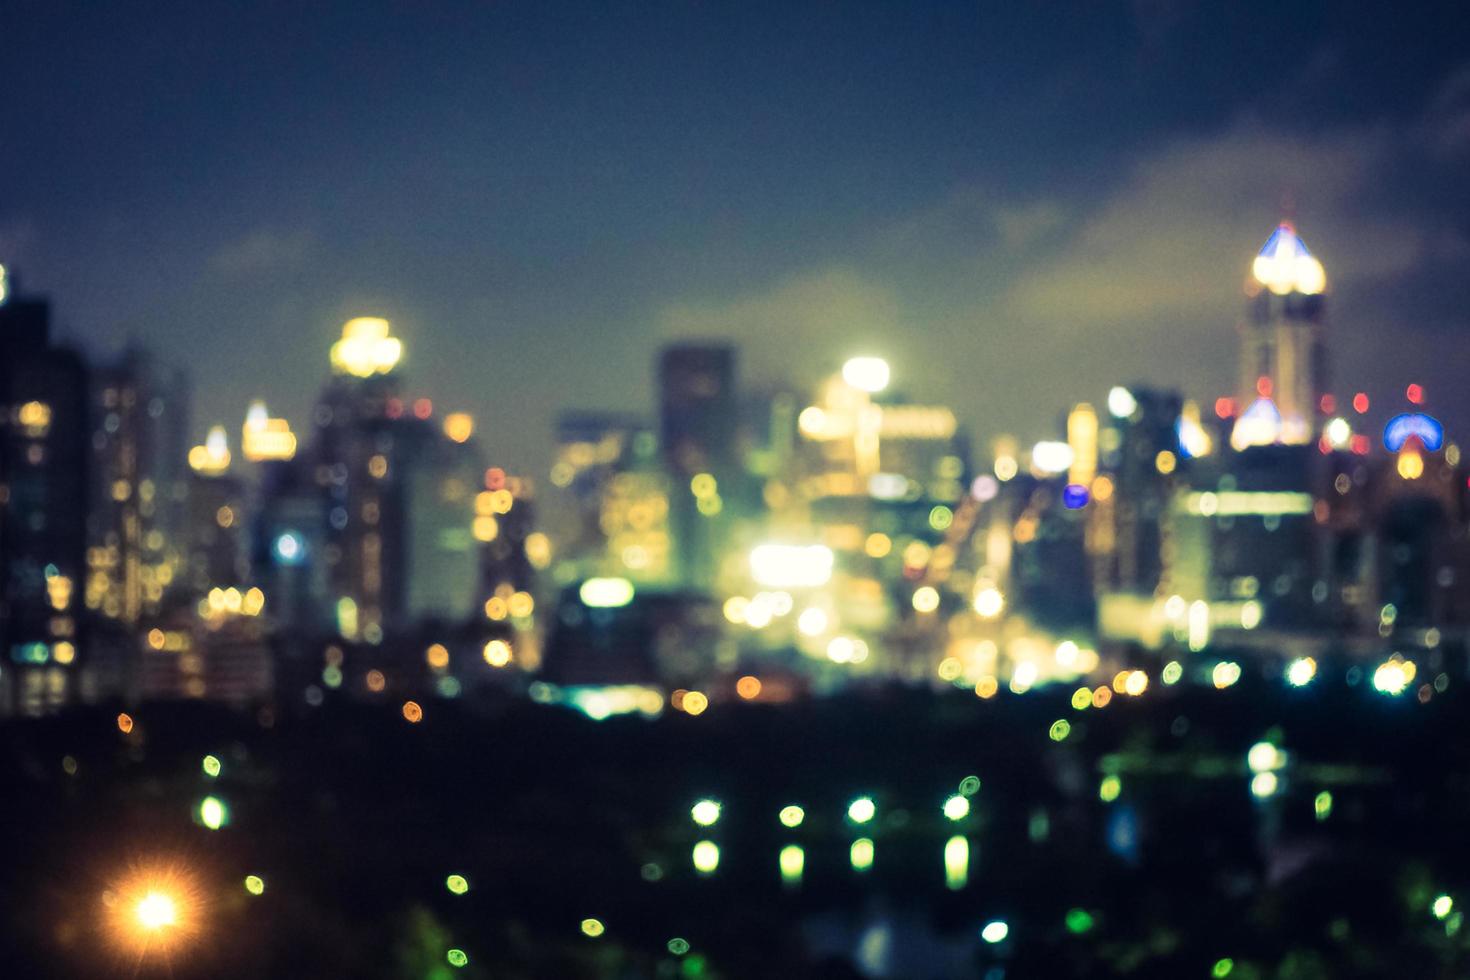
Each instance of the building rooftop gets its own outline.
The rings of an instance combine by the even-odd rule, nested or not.
[[[1325,273],[1321,264],[1308,250],[1290,222],[1282,222],[1269,237],[1253,262],[1252,273],[1255,280],[1280,296],[1295,293],[1313,295],[1325,291]]]

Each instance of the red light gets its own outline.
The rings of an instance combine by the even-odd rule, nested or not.
[[[1323,394],[1319,401],[1319,407],[1322,413],[1326,414],[1330,414],[1334,412],[1336,408],[1335,396],[1329,394]]]
[[[1369,399],[1366,393],[1358,392],[1354,397],[1352,402],[1354,410],[1360,414],[1366,413],[1369,407]]]
[[[1424,397],[1424,388],[1420,385],[1415,383],[1409,385],[1406,390],[1406,396],[1409,401],[1414,404],[1422,404]]]
[[[1267,376],[1260,376],[1256,383],[1256,388],[1257,392],[1261,397],[1266,398],[1272,397],[1273,385],[1271,378]]]
[[[388,417],[394,419],[400,418],[403,413],[403,404],[400,398],[392,398],[387,401],[385,410]]]
[[[1319,451],[1323,454],[1329,454],[1332,448],[1330,442],[1324,434],[1319,440]]]
[[[421,419],[428,419],[432,413],[432,402],[427,398],[420,398],[414,404],[413,409],[415,416]]]
[[[1366,455],[1369,450],[1369,441],[1366,435],[1359,434],[1352,436],[1350,444],[1352,452],[1359,455]]]
[[[1232,417],[1235,413],[1235,403],[1234,399],[1227,397],[1218,397],[1215,403],[1215,412],[1218,418],[1223,419]]]
[[[506,480],[506,475],[503,469],[497,467],[493,467],[486,470],[485,475],[485,485],[488,490],[499,490],[504,488]]]

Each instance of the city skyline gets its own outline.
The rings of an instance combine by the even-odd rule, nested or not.
[[[1466,699],[1470,694],[1470,184],[1470,17],[1446,0],[1389,8],[1321,1],[1207,6],[1179,0],[1066,0],[1045,4],[671,0],[125,4],[19,0],[0,11],[0,744],[0,972],[19,977],[736,980],[1361,979],[1470,976]]]
[[[804,385],[854,353],[887,356],[898,388],[925,387],[967,421],[978,443],[1002,431],[1040,439],[1075,400],[1097,400],[1118,381],[1177,387],[1203,403],[1233,389],[1232,353],[1250,259],[1285,211],[1328,267],[1333,391],[1366,390],[1383,405],[1416,381],[1451,431],[1470,421],[1452,360],[1435,354],[1464,334],[1466,200],[1452,178],[1464,156],[1466,73],[1455,43],[1463,32],[1449,9],[1419,9],[1394,25],[1302,7],[1257,45],[1240,47],[1255,21],[1144,4],[1130,17],[1108,16],[1103,50],[1083,52],[1037,34],[1039,13],[948,11],[904,24],[903,44],[888,44],[886,11],[860,7],[847,19],[771,10],[732,14],[718,26],[673,12],[558,18],[555,11],[464,11],[423,26],[412,49],[393,43],[396,20],[383,13],[321,14],[278,50],[269,45],[269,12],[222,17],[217,9],[162,26],[52,9],[11,31],[0,125],[21,148],[0,172],[0,255],[26,292],[53,296],[61,335],[101,355],[130,335],[193,374],[195,440],[215,421],[233,428],[257,396],[301,429],[340,324],[354,315],[385,315],[405,342],[411,390],[476,415],[492,454],[511,468],[545,473],[556,412],[567,407],[649,412],[654,352],[672,339],[718,336],[740,345],[742,383]],[[595,93],[573,69],[582,46],[561,44],[575,24],[580,45],[619,57]],[[374,65],[393,66],[395,82],[346,92],[341,79],[371,76]],[[1193,67],[1172,48],[1218,30]],[[415,84],[430,84],[437,108],[421,118],[412,113]],[[70,56],[36,42],[65,29],[80,37]],[[743,112],[722,111],[718,91],[741,85]],[[1085,71],[1120,84],[1080,96]],[[102,88],[120,76],[138,79],[121,100]],[[626,124],[614,133],[595,121],[614,108]],[[1225,58],[1240,61],[1227,87],[1217,73]],[[237,90],[226,111],[205,99]],[[1392,45],[1399,31],[1424,42]]]

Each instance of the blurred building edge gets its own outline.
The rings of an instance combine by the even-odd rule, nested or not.
[[[80,354],[50,342],[50,306],[43,300],[28,298],[11,291],[0,302],[0,713],[40,714],[52,711],[80,695],[84,643],[83,590],[86,579],[89,449],[88,376]]]

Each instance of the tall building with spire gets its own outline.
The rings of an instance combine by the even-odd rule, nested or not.
[[[1324,320],[1326,279],[1322,264],[1310,253],[1290,222],[1282,222],[1267,240],[1254,261],[1245,287],[1250,301],[1240,328],[1241,344],[1239,402],[1243,409],[1234,426],[1230,442],[1238,449],[1256,445],[1282,444],[1297,445],[1315,441],[1318,399],[1325,385],[1325,360],[1322,333]]]

